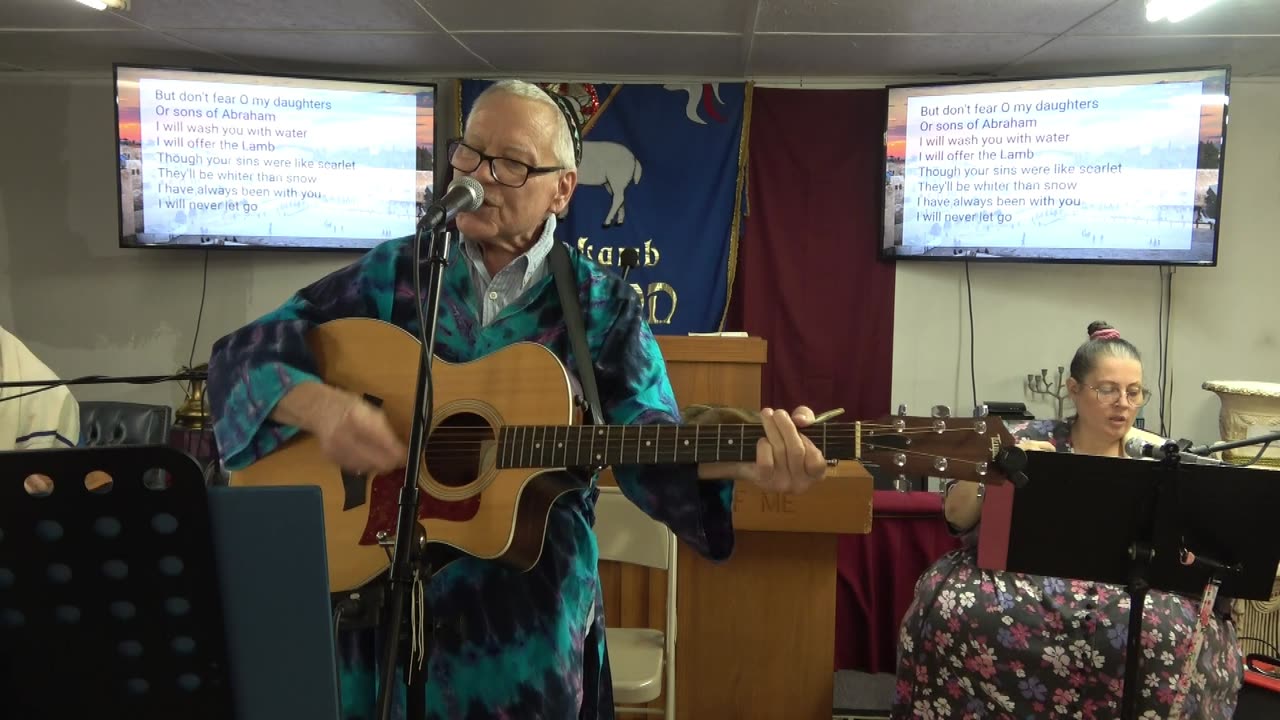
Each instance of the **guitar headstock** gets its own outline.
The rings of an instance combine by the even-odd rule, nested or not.
[[[884,416],[873,423],[864,423],[860,433],[862,458],[878,463],[887,471],[896,475],[915,476],[934,476],[967,481],[998,484],[1009,480],[1020,487],[1027,481],[1025,475],[1026,457],[999,417],[955,418],[943,408],[935,408],[933,417],[911,417],[904,414]]]

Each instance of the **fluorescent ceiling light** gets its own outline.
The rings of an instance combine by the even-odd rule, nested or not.
[[[1166,20],[1172,23],[1179,22],[1202,10],[1217,1],[1215,0],[1146,0],[1146,12],[1147,20],[1152,23]]]
[[[127,11],[130,9],[130,0],[75,0],[79,3],[100,11],[109,9]]]

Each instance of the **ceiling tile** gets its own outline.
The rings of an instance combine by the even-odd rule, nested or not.
[[[1280,65],[1280,43],[1272,38],[1231,38],[1139,37],[1065,36],[1054,41],[1007,69],[1005,74],[1034,73],[1080,73],[1167,69],[1230,64],[1234,75],[1258,74]]]
[[[1015,35],[950,35],[878,37],[870,36],[804,35],[756,35],[748,74],[757,77],[828,77],[981,74],[992,72],[1049,40],[1051,36]]]
[[[354,31],[383,30],[415,30],[431,31],[440,29],[413,0],[272,0],[266,3],[259,0],[132,0],[131,18],[152,28],[215,29],[343,30]]]
[[[493,33],[460,35],[461,39],[474,51],[491,62],[501,72],[517,72],[529,76],[541,73],[581,77],[585,79],[606,78],[623,75],[703,77],[743,77],[744,70],[741,66],[741,37],[719,35],[682,35],[607,33]]]
[[[468,69],[477,73],[485,66],[444,33],[308,32],[178,31],[172,35],[209,50],[235,58],[267,72],[335,73],[339,74],[412,72],[416,73],[449,72]]]
[[[934,0],[914,0],[898,2],[840,2],[836,0],[762,0],[756,32],[814,32],[878,34],[883,33],[1012,33],[1059,34],[1106,5],[1112,0],[991,0],[960,2],[938,2]]]
[[[484,66],[453,39],[442,33],[338,33],[318,32],[174,31],[173,35],[200,47],[236,58],[265,71],[279,71],[347,74],[361,72],[412,72],[417,73],[450,72],[462,70],[480,71]]]
[[[1275,0],[1219,0],[1215,4],[1178,23],[1162,22],[1150,23],[1145,18],[1145,2],[1118,2],[1072,31],[1072,35],[1253,35],[1280,34],[1280,7]]]
[[[562,0],[558,2],[519,2],[511,0],[421,0],[423,4],[448,31],[480,30],[484,31],[503,30],[519,31],[623,29],[637,31],[714,32],[741,33],[746,25],[748,14],[754,11],[754,0]]]
[[[0,29],[36,28],[47,29],[131,29],[137,26],[110,12],[98,11],[71,0],[4,0],[0,5]]]
[[[39,71],[110,71],[113,63],[166,64],[219,68],[234,68],[235,64],[225,59],[195,49],[155,32],[137,30],[98,32],[52,32],[30,33],[0,32],[0,61]]]

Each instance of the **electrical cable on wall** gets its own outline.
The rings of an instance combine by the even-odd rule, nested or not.
[[[1160,358],[1163,345],[1164,289],[1164,275],[1162,266],[1156,266],[1159,280],[1158,299],[1157,332],[1156,358],[1157,362],[1157,382],[1159,390],[1159,400],[1157,408],[1158,434],[1166,437],[1166,432],[1164,420],[1165,414],[1165,397],[1163,392],[1164,382],[1164,368]]]
[[[1171,434],[1172,400],[1172,376],[1168,366],[1168,358],[1171,331],[1172,277],[1175,268],[1167,266],[1158,266],[1160,282],[1158,293],[1157,344],[1156,352],[1159,400],[1158,409],[1159,432],[1161,436],[1167,437]]]
[[[1162,266],[1158,268],[1160,274],[1159,303],[1160,313],[1157,330],[1158,334],[1157,355],[1158,378],[1160,399],[1159,408],[1159,416],[1160,434],[1167,437],[1172,431],[1171,425],[1172,409],[1172,377],[1168,362],[1168,355],[1171,342],[1171,313],[1172,299],[1171,292],[1173,267]]]
[[[979,406],[976,391],[976,372],[975,351],[974,318],[972,292],[969,263],[966,259],[964,264],[966,289],[968,300],[970,355],[971,385],[973,400],[972,406],[975,411]]]
[[[210,253],[205,249],[203,262],[202,283],[200,299],[190,353],[187,368],[190,369],[194,361],[194,357],[198,341],[207,292],[207,285],[209,261]]]
[[[205,249],[203,261],[201,293],[193,335],[192,343],[186,368],[189,371],[193,369],[194,357],[198,343],[207,293],[207,286],[210,252]],[[200,442],[198,438],[193,441],[188,434],[184,443],[184,451],[193,455],[198,454]],[[202,392],[200,399],[199,411],[201,416],[206,416],[205,398]],[[185,389],[186,396],[190,397],[194,386],[189,382]],[[194,441],[196,447],[190,447]]]
[[[1166,284],[1165,307],[1164,346],[1161,361],[1166,384],[1161,390],[1163,396],[1167,395],[1168,399],[1164,406],[1168,416],[1162,419],[1162,425],[1166,426],[1167,434],[1163,435],[1167,437],[1173,433],[1172,424],[1173,413],[1172,409],[1174,397],[1172,373],[1168,359],[1171,342],[1172,292],[1172,279],[1176,269],[1170,265]]]

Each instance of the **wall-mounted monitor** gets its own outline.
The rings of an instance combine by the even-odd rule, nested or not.
[[[114,66],[120,210],[120,244],[124,247],[365,250],[389,239],[413,234],[418,217],[432,200],[436,86],[122,65]]]
[[[889,88],[885,143],[881,257],[891,259],[976,260],[1213,266],[1217,260],[1230,72],[1226,67],[1092,76],[895,86]]]

